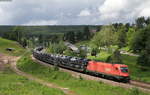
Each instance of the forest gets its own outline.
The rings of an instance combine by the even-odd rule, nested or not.
[[[24,48],[32,48],[38,46],[43,46],[47,47],[49,52],[56,53],[64,54],[72,56],[87,57],[88,54],[95,56],[100,52],[104,50],[110,51],[114,53],[110,56],[104,61],[110,61],[116,63],[116,62],[121,63],[122,63],[120,57],[120,51],[123,50],[127,52],[135,53],[135,54],[139,55],[137,62],[140,66],[150,66],[150,44],[149,46],[150,40],[150,17],[144,18],[146,17],[140,17],[136,19],[134,24],[126,23],[125,24],[121,23],[115,23],[108,25],[93,25],[63,26],[0,26],[0,36],[7,39],[16,41],[20,43]],[[80,53],[76,54],[75,52],[71,51],[65,47],[64,42],[64,41],[71,42],[69,43],[76,44],[79,48],[83,45],[90,49],[86,50],[80,49]]]

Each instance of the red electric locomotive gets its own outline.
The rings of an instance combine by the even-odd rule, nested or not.
[[[118,80],[124,81],[125,82],[129,82],[130,78],[129,75],[128,66],[123,64],[115,64],[102,62],[94,61],[89,61],[86,69],[89,73],[90,72],[104,76],[111,77],[109,78],[114,78]]]

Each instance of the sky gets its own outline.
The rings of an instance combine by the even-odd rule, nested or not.
[[[99,25],[117,23],[125,23],[129,22],[132,23],[134,22],[136,18],[143,16],[147,17],[150,16],[150,0],[12,0],[10,1],[0,0],[0,25]]]

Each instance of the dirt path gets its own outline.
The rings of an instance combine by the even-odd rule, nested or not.
[[[0,53],[0,63],[3,64],[10,64],[12,70],[17,73],[17,74],[25,77],[29,79],[30,80],[32,80],[46,86],[52,88],[60,89],[61,90],[67,95],[78,95],[76,93],[70,90],[68,89],[70,88],[64,88],[49,82],[43,80],[35,77],[31,75],[26,73],[19,70],[16,65],[17,61],[20,57],[14,57],[2,55]]]

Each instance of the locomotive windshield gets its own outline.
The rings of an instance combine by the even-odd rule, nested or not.
[[[120,67],[121,71],[122,72],[127,73],[128,72],[128,68],[126,67]]]

